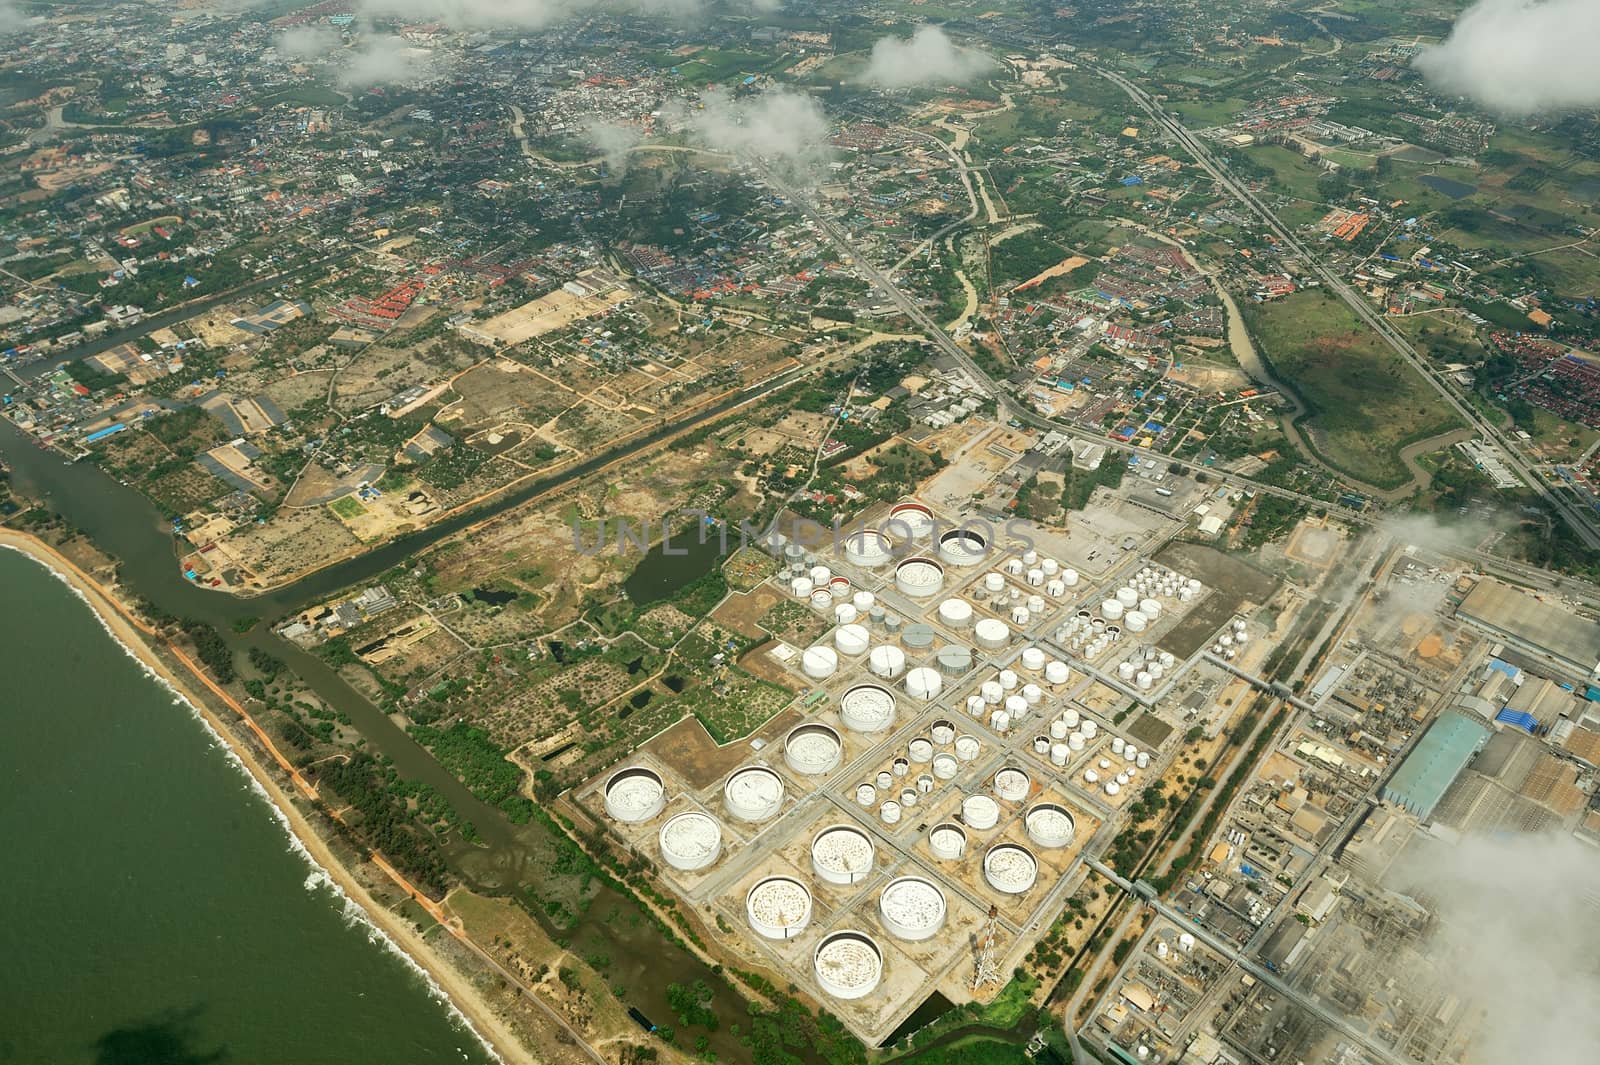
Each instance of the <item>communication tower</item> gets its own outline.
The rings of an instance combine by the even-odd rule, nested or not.
[[[996,954],[996,943],[998,928],[998,907],[992,904],[989,909],[986,922],[979,938],[980,943],[973,987],[975,991],[988,983],[1003,984]]]

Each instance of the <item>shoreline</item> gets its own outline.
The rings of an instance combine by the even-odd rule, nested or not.
[[[195,695],[196,679],[200,688],[211,687],[208,678],[179,676],[150,645],[152,633],[126,613],[120,603],[98,582],[53,547],[28,534],[0,527],[0,549],[10,549],[45,567],[83,600],[109,635],[157,681],[164,684],[196,714],[204,725],[218,738],[258,790],[313,871],[310,881],[325,878],[330,887],[388,942],[388,946],[423,977],[432,996],[439,997],[471,1036],[484,1046],[494,1058],[509,1065],[534,1065],[534,1058],[472,985],[468,976],[434,949],[408,921],[379,902],[350,867],[338,858],[274,776],[210,702]],[[445,934],[462,934],[441,919],[440,925]],[[442,908],[430,902],[425,907],[440,918]],[[314,794],[295,774],[298,784]]]

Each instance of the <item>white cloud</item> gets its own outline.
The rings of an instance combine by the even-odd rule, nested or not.
[[[339,77],[339,82],[346,87],[358,89],[379,85],[412,85],[428,81],[435,73],[434,60],[431,52],[415,47],[400,37],[384,35],[365,35],[360,45],[349,53]]]
[[[864,82],[891,89],[919,86],[964,83],[985,73],[996,65],[991,57],[981,51],[956,46],[938,26],[921,25],[910,38],[885,37],[875,42],[867,67],[860,77]]]
[[[702,97],[703,109],[688,116],[695,138],[707,147],[741,157],[764,159],[791,173],[807,171],[824,162],[828,155],[829,122],[820,104],[808,94],[782,89],[739,100],[725,90],[713,90]]]
[[[280,54],[296,58],[312,58],[325,55],[340,45],[340,34],[330,26],[307,24],[285,30],[274,38],[274,47]]]
[[[1467,96],[1491,111],[1514,117],[1542,112],[1600,107],[1600,3],[1595,0],[1481,0],[1461,16],[1444,42],[1419,54],[1414,63],[1435,90],[1446,94]]]
[[[642,129],[635,126],[596,120],[586,127],[586,136],[596,149],[602,153],[608,168],[614,176],[621,176],[628,168],[630,150],[643,139]]]
[[[1398,865],[1392,880],[1426,903],[1438,922],[1425,951],[1440,972],[1449,973],[1449,990],[1484,1015],[1473,1036],[1471,1060],[1486,1062],[1550,1062],[1592,1060],[1600,1039],[1600,1012],[1587,1008],[1550,1008],[1552,1003],[1600,1002],[1600,971],[1596,968],[1593,930],[1600,911],[1594,892],[1600,881],[1600,853],[1568,835],[1468,836],[1456,844],[1427,840]]]
[[[0,0],[0,36],[8,35],[19,31],[35,20],[28,15],[12,0]]]

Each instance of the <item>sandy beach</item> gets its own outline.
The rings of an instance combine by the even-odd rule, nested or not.
[[[0,528],[0,547],[17,550],[49,568],[82,595],[117,640],[190,703],[227,745],[274,805],[311,858],[367,919],[420,966],[476,1031],[506,1063],[534,1065],[534,1059],[459,970],[440,956],[409,923],[378,902],[350,869],[338,859],[236,730],[253,724],[236,703],[201,674],[182,675],[171,669],[150,644],[160,638],[129,613],[97,582],[51,546],[27,534]],[[196,688],[210,691],[212,699],[198,698]],[[308,796],[316,793],[293,774]],[[217,711],[218,702],[233,712],[225,716]],[[443,912],[429,900],[428,907],[439,915]],[[450,933],[460,936],[458,928],[447,926]],[[187,662],[174,648],[173,655]]]

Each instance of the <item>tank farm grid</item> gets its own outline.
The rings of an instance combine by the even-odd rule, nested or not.
[[[1153,751],[1112,726],[1116,709],[1152,709],[1206,654],[1227,656],[1250,638],[1224,594],[1133,551],[1084,573],[1045,549],[993,543],[918,502],[904,502],[876,511],[877,524],[824,549],[769,543],[782,565],[770,580],[783,595],[805,604],[833,626],[809,648],[770,643],[765,649],[805,694],[753,736],[725,746],[715,775],[677,755],[682,747],[648,742],[612,769],[570,791],[568,799],[652,862],[666,886],[701,917],[734,965],[758,965],[807,992],[869,1044],[881,1044],[935,990],[955,1003],[991,998],[1003,981],[973,986],[990,907],[997,909],[996,968],[1009,975],[1088,875],[1082,858],[1101,853],[1121,826],[1120,810],[1163,772],[1178,742],[1173,729]]]

